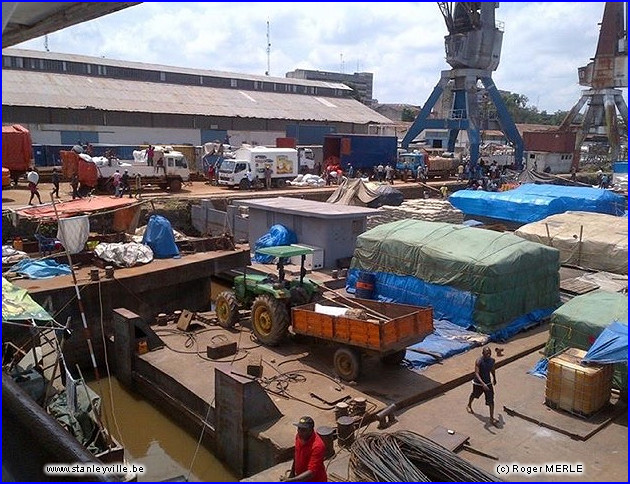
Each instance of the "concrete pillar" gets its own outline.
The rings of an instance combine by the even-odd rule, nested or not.
[[[216,445],[218,456],[225,462],[241,477],[248,475],[248,467],[259,468],[259,464],[248,466],[247,441],[247,434],[248,430],[264,423],[274,421],[283,416],[263,388],[255,379],[235,374],[228,369],[215,367],[215,425]]]
[[[136,322],[142,322],[140,316],[124,308],[118,308],[113,310],[114,340],[116,363],[116,376],[120,382],[131,387],[134,361],[136,351],[135,334],[135,330]]]

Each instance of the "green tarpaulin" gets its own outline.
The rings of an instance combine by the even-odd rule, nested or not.
[[[516,318],[537,309],[555,307],[559,301],[559,252],[555,249],[524,240],[511,234],[451,224],[410,220],[403,220],[379,226],[358,236],[352,267],[360,270],[413,276],[425,282],[452,287],[475,294],[474,325],[479,332],[491,333],[507,325]]]
[[[32,320],[30,319],[45,321],[53,320],[53,317],[49,314],[29,296],[27,291],[9,282],[3,276],[2,281],[2,317],[3,321],[7,321]]]
[[[545,351],[546,356],[552,356],[562,351],[566,348],[577,348],[587,351],[605,328],[615,321],[627,324],[628,320],[628,300],[627,295],[598,290],[572,299],[552,313],[550,320],[550,334]],[[614,365],[615,369],[613,380],[613,386],[627,392],[627,363],[619,363]]]

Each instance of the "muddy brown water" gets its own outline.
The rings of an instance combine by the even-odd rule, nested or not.
[[[139,396],[126,390],[114,377],[100,379],[100,384],[93,382],[89,384],[102,398],[101,406],[103,422],[125,448],[125,458],[129,464],[143,465],[146,469],[146,474],[138,476],[138,482],[152,482],[165,480],[213,482],[234,482],[239,480],[222,462],[203,446],[196,446],[200,436],[193,436],[182,429],[166,415]]]

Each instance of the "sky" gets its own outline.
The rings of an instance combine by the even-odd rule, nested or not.
[[[440,77],[440,71],[450,69],[445,60],[444,40],[447,30],[436,2],[339,2],[329,3],[307,2],[194,2],[188,3],[147,2],[48,35],[49,51],[220,71],[264,75],[267,70],[267,21],[269,25],[270,57],[270,76],[280,77],[297,68],[345,72],[372,72],[374,76],[374,98],[383,103],[424,104]],[[605,2],[500,2],[495,18],[504,24],[503,44],[500,64],[493,76],[497,88],[527,96],[530,105],[549,113],[570,109],[579,99],[582,88],[577,81],[577,68],[586,65],[595,53]],[[44,37],[14,46],[44,51]]]

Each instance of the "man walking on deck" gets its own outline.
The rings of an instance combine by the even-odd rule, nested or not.
[[[473,413],[472,402],[484,393],[486,404],[489,408],[490,418],[490,423],[497,427],[497,422],[494,418],[494,392],[493,385],[496,385],[495,361],[491,356],[491,350],[488,346],[482,349],[482,356],[476,360],[475,367],[475,375],[473,381],[473,389],[470,395],[467,408],[469,413]]]

